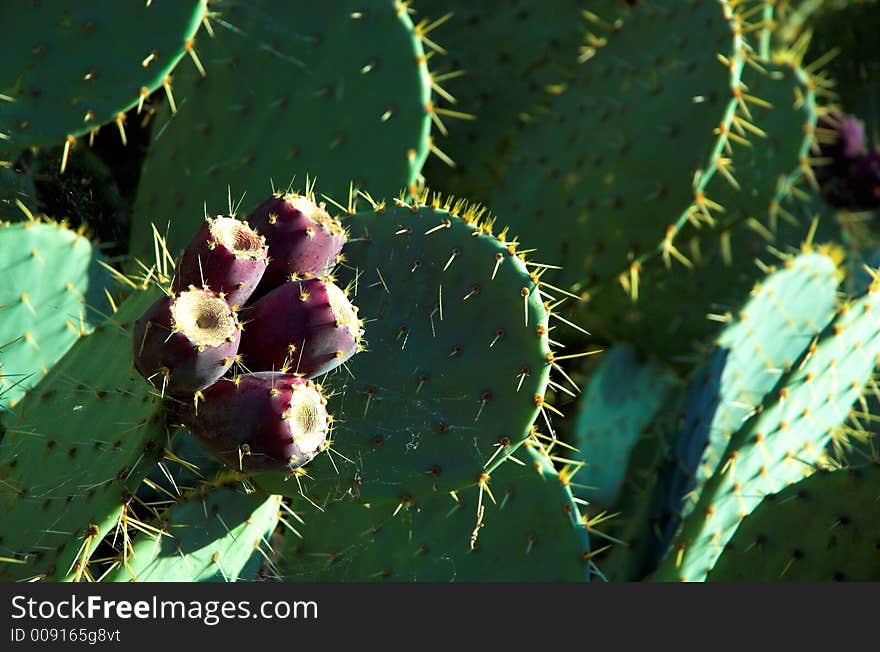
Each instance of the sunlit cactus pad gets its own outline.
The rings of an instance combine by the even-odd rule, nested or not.
[[[246,493],[235,483],[214,487],[208,485],[165,510],[137,536],[130,550],[109,577],[110,581],[166,582],[175,581],[203,582],[207,581],[236,582],[251,557],[260,556],[259,549],[269,549],[268,539],[278,522],[280,497],[256,493]]]
[[[88,238],[57,223],[26,221],[13,224],[0,224],[0,276],[4,281],[0,286],[0,409],[14,405],[80,337],[89,333],[96,324],[104,320],[110,307],[104,293],[110,277],[99,264],[97,251]]]
[[[693,510],[683,521],[671,550],[657,572],[656,579],[703,581],[741,520],[749,514],[765,495],[776,492],[810,474],[836,430],[843,427],[853,406],[869,378],[880,350],[880,305],[877,286],[873,284],[868,294],[843,306],[832,321],[801,355],[731,439],[712,477],[707,481]]]
[[[156,290],[134,293],[122,306],[90,335],[80,340],[4,421],[5,430],[0,446],[0,504],[4,510],[0,535],[0,579],[81,579],[89,577],[88,561],[98,544],[127,514],[134,490],[157,462],[167,438],[162,415],[155,404],[148,385],[135,373],[127,356],[116,354],[130,346],[132,320],[156,297]]]

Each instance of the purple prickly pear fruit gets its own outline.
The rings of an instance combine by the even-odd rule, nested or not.
[[[824,186],[847,174],[847,169],[850,161],[859,156],[863,152],[865,144],[864,128],[863,123],[853,116],[840,113],[829,113],[821,118],[817,124],[816,133],[819,146],[819,160],[814,166],[814,173],[819,185]]]
[[[257,291],[262,295],[292,278],[320,277],[329,273],[335,265],[346,239],[345,231],[340,222],[327,213],[323,204],[317,204],[308,197],[291,194],[275,194],[253,211],[247,218],[248,223],[259,233],[264,236],[269,247],[270,262]]]
[[[876,210],[880,205],[880,152],[876,151],[866,153],[864,124],[853,116],[840,113],[830,113],[819,120],[816,131],[820,149],[820,162],[814,166],[814,173],[826,201],[836,208],[858,211]]]
[[[331,370],[346,361],[357,351],[363,330],[357,315],[357,308],[352,305],[339,287],[325,279],[309,279],[300,281],[289,281],[271,291],[252,305],[245,314],[246,326],[242,339],[240,351],[245,366],[251,369],[282,371],[308,377],[313,377]]]
[[[863,122],[853,116],[839,113],[831,113],[820,119],[817,129],[833,134],[826,138],[820,138],[820,150],[823,156],[837,158],[853,158],[864,152],[865,144],[865,135]]]
[[[136,369],[149,382],[164,392],[174,395],[193,394],[213,384],[226,373],[236,358],[241,336],[241,329],[236,312],[214,291],[191,288],[169,297],[161,297],[135,322],[133,338],[133,356]]]
[[[221,294],[232,307],[242,306],[257,287],[266,269],[268,260],[268,248],[263,237],[259,235],[246,223],[230,217],[217,216],[208,219],[195,235],[181,256],[172,288],[175,292],[190,286],[205,287]]]
[[[187,403],[178,409],[181,420],[202,443],[230,468],[244,472],[291,471],[307,463],[325,448],[332,421],[319,387],[311,381],[288,374],[261,372],[222,379],[203,392],[203,399],[196,404]]]

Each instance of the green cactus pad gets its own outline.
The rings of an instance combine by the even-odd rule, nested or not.
[[[593,0],[517,0],[492,5],[458,0],[421,0],[415,5],[419,12],[436,20],[451,12],[453,16],[436,31],[449,56],[440,57],[437,65],[441,73],[446,69],[462,75],[443,84],[456,101],[452,103],[437,93],[434,99],[440,106],[475,116],[472,120],[450,120],[446,125],[449,135],[435,134],[435,144],[456,163],[454,168],[440,158],[429,158],[423,172],[430,186],[478,201],[489,201],[504,175],[506,155],[528,116],[548,101],[547,87],[558,88],[575,70],[588,23],[581,14],[582,7],[597,11]],[[624,8],[624,3],[603,1],[603,5],[616,4]]]
[[[740,309],[728,317],[728,324],[717,338],[707,360],[692,373],[681,405],[674,411],[682,416],[653,429],[641,444],[654,452],[646,463],[632,465],[627,474],[631,476],[643,469],[650,469],[648,477],[635,486],[648,488],[637,496],[627,496],[617,509],[639,514],[637,518],[631,518],[620,536],[632,545],[609,568],[625,568],[629,579],[639,579],[654,568],[666,551],[682,517],[690,512],[699,497],[705,482],[714,472],[731,438],[751,411],[777,383],[781,373],[792,365],[834,314],[839,273],[833,261],[821,253],[805,253],[791,259],[755,286]]]
[[[58,579],[86,577],[88,559],[105,534],[113,530],[126,511],[134,490],[158,460],[166,439],[163,415],[154,404],[150,386],[131,368],[131,323],[159,296],[156,290],[136,292],[120,306],[119,311],[76,344],[26,396],[5,421],[5,433],[0,444],[0,558],[0,579],[9,580],[37,577]]]
[[[718,337],[712,357],[697,374],[690,388],[690,397],[685,406],[686,415],[680,438],[681,447],[678,468],[691,467],[698,486],[702,485],[715,471],[732,435],[739,429],[743,421],[774,387],[783,371],[790,369],[815,335],[821,331],[834,315],[839,274],[833,260],[820,253],[806,253],[787,261],[782,267],[753,288],[748,301]],[[700,454],[699,462],[694,468],[692,459],[685,461],[694,453]]]
[[[88,239],[60,224],[48,222],[27,221],[13,224],[0,224],[0,249],[3,253],[0,265],[0,278],[5,279],[0,289],[0,411],[15,405],[29,387],[35,385],[76,341],[104,319],[103,311],[111,311],[104,294],[109,278],[98,263],[97,254]]]
[[[717,322],[705,318],[735,310],[742,295],[763,275],[755,260],[773,261],[771,250],[788,252],[810,236],[810,220],[799,220],[782,206],[792,189],[803,180],[817,119],[815,94],[806,72],[793,66],[762,63],[762,71],[748,66],[741,75],[749,96],[755,98],[745,113],[739,109],[735,121],[762,131],[764,136],[741,127],[748,139],[749,146],[732,140],[730,152],[719,152],[717,170],[705,188],[705,194],[725,210],[717,213],[715,225],[684,226],[675,243],[687,258],[689,267],[673,260],[668,268],[660,255],[641,262],[638,277],[638,297],[635,302],[617,283],[600,289],[582,308],[580,321],[592,332],[637,341],[642,348],[668,358],[690,353],[694,346],[718,330]]]
[[[772,391],[731,439],[714,473],[704,486],[697,504],[683,522],[670,551],[658,569],[655,579],[699,581],[705,578],[741,520],[753,510],[765,495],[776,492],[810,474],[818,462],[835,429],[842,427],[874,368],[876,358],[880,352],[880,290],[873,285],[869,294],[843,306],[834,319],[781,378]]]
[[[439,494],[421,499],[398,510],[384,504],[368,507],[349,501],[327,504],[323,512],[300,511],[306,525],[298,526],[302,539],[286,535],[282,571],[284,580],[475,582],[482,581],[585,581],[589,579],[589,538],[569,490],[543,454],[526,445],[513,454],[522,464],[507,461],[494,471],[485,491],[475,486],[452,495]],[[478,504],[485,508],[478,527]]]
[[[122,2],[111,5],[94,0],[74,3],[42,2],[11,0],[0,5],[0,24],[11,27],[4,31],[4,56],[0,65],[0,149],[19,150],[27,146],[51,144],[86,133],[115,120],[122,113],[138,105],[148,93],[160,87],[186,52],[186,46],[198,29],[205,12],[206,0],[181,0],[170,2]]]
[[[392,499],[394,503],[474,485],[526,437],[540,410],[553,358],[548,344],[548,315],[535,280],[513,245],[492,234],[489,225],[478,221],[481,210],[437,202],[436,206],[397,203],[358,213],[345,222],[350,234],[338,283],[350,288],[350,297],[364,322],[366,349],[322,381],[329,398],[328,410],[336,421],[331,449],[312,461],[302,482],[311,493],[352,492],[366,502]],[[259,481],[269,493],[297,495],[298,482],[279,483],[269,478]]]
[[[874,464],[865,467],[817,473],[775,494],[767,495],[758,507],[740,524],[709,576],[708,581],[875,581],[880,580],[880,465]]]
[[[615,504],[623,483],[631,450],[641,433],[667,399],[675,379],[660,366],[640,360],[631,345],[621,344],[603,354],[578,404],[573,429],[578,459],[586,462],[586,467],[577,475],[578,483],[589,486],[575,490],[579,496],[600,507],[608,508]]]
[[[554,282],[589,292],[605,283],[616,283],[642,256],[653,254],[690,219],[703,223],[714,217],[712,207],[700,195],[715,171],[715,157],[728,140],[726,135],[738,103],[734,96],[743,64],[740,38],[735,32],[734,14],[726,2],[691,2],[662,5],[639,1],[629,12],[624,23],[580,69],[576,78],[551,106],[548,114],[535,121],[513,152],[508,174],[493,200],[492,208],[507,219],[513,233],[527,239],[539,254],[564,267]],[[649,46],[659,37],[663,47]]]
[[[242,207],[245,212],[269,195],[272,180],[282,190],[295,175],[298,185],[315,178],[325,193],[340,200],[348,196],[351,181],[379,198],[391,196],[415,181],[428,152],[430,127],[430,79],[421,40],[402,2],[390,0],[375,3],[367,10],[360,0],[313,4],[228,0],[211,7],[221,13],[214,27],[215,38],[198,47],[208,75],[203,79],[194,71],[184,71],[175,78],[174,93],[179,111],[173,116],[167,106],[158,116],[138,192],[131,233],[131,253],[142,256],[152,248],[152,222],[164,235],[169,220],[168,245],[172,252],[184,245],[204,219],[205,203],[210,213],[228,212],[228,192],[235,202],[246,193]]]
[[[273,531],[278,522],[280,503],[280,496],[267,496],[259,492],[249,494],[234,485],[204,488],[160,514],[150,525],[156,533],[152,537],[141,533],[135,538],[128,560],[107,577],[111,581],[178,582],[237,581],[242,571],[260,546],[268,545],[265,533]]]
[[[661,477],[660,472],[669,459],[674,442],[674,437],[682,418],[682,407],[687,388],[678,383],[668,394],[667,398],[650,423],[643,428],[630,452],[627,466],[618,499],[610,511],[617,516],[608,522],[607,532],[619,544],[611,546],[609,553],[596,561],[608,581],[639,581],[644,579],[646,560],[656,558],[659,534],[655,517],[656,509],[655,498]]]

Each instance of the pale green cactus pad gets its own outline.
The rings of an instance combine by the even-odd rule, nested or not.
[[[3,514],[0,542],[0,579],[93,579],[87,563],[101,540],[126,518],[134,490],[158,461],[167,437],[162,413],[156,405],[149,386],[131,367],[131,324],[157,297],[157,290],[135,292],[111,317],[73,347],[4,419],[5,432],[0,443],[0,510]]]
[[[110,581],[173,582],[237,581],[248,562],[263,549],[264,554],[270,546],[266,536],[277,526],[280,507],[280,497],[257,493],[245,493],[239,484],[215,486],[206,485],[160,514],[150,525],[150,529],[137,535],[127,556],[109,577]]]
[[[852,408],[873,371],[880,348],[880,304],[875,284],[866,295],[843,306],[834,319],[798,358],[742,426],[732,437],[712,476],[703,487],[699,500],[680,527],[669,553],[658,568],[656,580],[703,581],[740,523],[767,494],[774,493],[810,474],[818,463],[835,430],[844,426]]]
[[[56,223],[48,222],[26,221],[13,224],[0,224],[0,276],[4,281],[0,288],[0,411],[16,404],[27,389],[37,383],[79,338],[89,333],[112,310],[104,294],[110,278],[99,265],[97,252],[87,238]]]
[[[577,453],[575,457],[585,463],[585,468],[577,475],[578,484],[588,486],[576,489],[577,495],[595,505],[609,508],[615,504],[622,487],[631,451],[639,436],[668,398],[674,385],[674,376],[658,365],[641,360],[631,345],[621,344],[602,354],[599,364],[591,376],[583,394],[579,399],[573,429]]]

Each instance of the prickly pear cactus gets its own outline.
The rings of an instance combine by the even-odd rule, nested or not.
[[[573,0],[517,0],[494,5],[446,0],[421,0],[416,7],[424,16],[444,22],[435,30],[446,54],[437,58],[438,76],[443,80],[443,88],[436,90],[434,100],[441,110],[464,113],[468,118],[435,134],[434,143],[441,153],[426,162],[424,174],[431,187],[482,202],[489,201],[504,175],[508,152],[516,140],[517,134],[547,104],[550,92],[558,92],[577,67],[580,51],[589,22],[582,14],[582,8],[605,15],[612,4],[624,7],[621,2]]]
[[[250,559],[269,546],[267,539],[278,523],[281,497],[255,493],[245,493],[238,482],[212,487],[206,483],[197,491],[168,508],[136,536],[129,550],[120,556],[118,568],[107,577],[109,581],[181,582],[237,581]]]
[[[531,128],[512,153],[511,170],[493,200],[492,208],[507,219],[513,234],[530,236],[530,245],[562,267],[556,282],[586,290],[611,282],[633,269],[642,256],[655,252],[690,220],[705,224],[714,219],[714,204],[702,192],[716,170],[715,159],[724,148],[738,103],[737,97],[743,60],[735,15],[726,2],[688,2],[681,6],[636,3],[622,26],[607,36],[607,43],[582,65],[575,79]],[[659,31],[670,36],[669,47],[661,54],[643,44]],[[645,161],[657,163],[647,174]],[[693,31],[692,24],[705,26]]]
[[[714,202],[713,223],[694,228],[690,223],[683,226],[674,243],[664,243],[659,250],[672,246],[680,249],[677,261],[668,249],[639,263],[636,273],[623,275],[619,282],[597,290],[581,311],[584,326],[612,337],[638,340],[640,347],[669,357],[689,353],[696,341],[703,340],[717,329],[717,322],[705,318],[735,310],[741,296],[763,275],[755,259],[772,265],[778,251],[786,252],[813,237],[818,242],[823,235],[810,232],[810,220],[799,220],[781,205],[797,186],[806,185],[810,170],[808,164],[817,116],[812,82],[803,70],[794,65],[763,64],[759,71],[750,66],[742,71],[743,88],[748,88],[747,98],[737,104],[727,147],[714,155],[715,173],[701,191]]]
[[[141,104],[148,94],[168,83],[168,77],[180,59],[193,50],[193,39],[206,12],[206,0],[181,0],[174,2],[120,2],[108,7],[106,3],[91,1],[74,4],[13,0],[0,6],[0,24],[15,27],[4,31],[4,56],[0,66],[0,149],[19,150],[27,146],[51,144],[89,132],[114,121],[124,130],[125,112]]]
[[[566,482],[554,469],[546,454],[533,445],[524,445],[507,461],[493,471],[489,490],[479,487],[427,496],[397,508],[388,504],[364,505],[350,501],[328,502],[321,512],[306,508],[300,512],[305,523],[297,527],[299,538],[288,537],[282,555],[282,578],[286,580],[335,581],[582,581],[589,579],[590,548],[586,530]]]
[[[3,525],[0,537],[0,578],[7,580],[38,579],[94,579],[89,570],[89,559],[105,535],[126,522],[134,490],[158,461],[167,437],[162,414],[154,403],[148,385],[135,373],[128,355],[119,355],[130,346],[132,321],[157,297],[157,290],[136,291],[90,335],[80,340],[4,420],[4,432],[0,446],[0,505],[3,511]]]
[[[739,526],[709,575],[708,581],[877,581],[880,576],[880,464],[833,471],[821,471],[777,493],[766,496],[760,504]]]
[[[718,337],[709,361],[695,375],[685,407],[686,416],[676,444],[677,470],[687,469],[687,486],[679,487],[678,498],[690,497],[683,510],[686,514],[707,479],[714,474],[732,436],[778,381],[780,374],[791,368],[816,334],[820,332],[834,315],[839,274],[833,260],[821,253],[806,253],[784,262],[779,269],[754,287],[747,302],[739,312],[729,316],[729,324]]]
[[[715,472],[732,436],[778,381],[780,374],[792,366],[814,337],[834,315],[839,272],[832,259],[821,253],[809,252],[783,261],[779,268],[757,283],[739,309],[719,318],[727,322],[705,359],[693,373],[679,405],[663,411],[658,419],[642,435],[626,471],[630,483],[629,492],[615,508],[629,514],[619,536],[628,543],[630,549],[614,551],[608,572],[619,578],[640,579],[652,570],[666,551],[683,515],[690,513],[706,482]]]
[[[343,202],[352,183],[378,197],[391,196],[415,181],[428,152],[431,120],[430,79],[422,39],[402,1],[385,0],[365,9],[363,2],[352,0],[315,5],[262,0],[255,2],[222,1],[211,7],[221,15],[214,25],[214,38],[198,47],[208,76],[202,78],[197,71],[183,71],[175,78],[174,95],[179,111],[174,115],[168,106],[155,118],[156,126],[136,200],[131,239],[131,253],[145,255],[152,243],[151,222],[158,225],[173,252],[183,245],[204,217],[205,203],[211,213],[226,212],[230,191],[235,206],[242,197],[245,210],[270,190],[270,181],[283,190],[295,176],[298,185],[316,179],[327,194]]]
[[[62,224],[45,221],[29,220],[14,224],[0,224],[0,275],[5,280],[0,289],[0,410],[13,406],[21,399],[27,389],[35,385],[78,339],[86,335],[107,316],[110,307],[104,293],[109,284],[109,276],[101,267],[94,247],[82,233],[71,231]]]
[[[345,223],[350,233],[339,281],[364,318],[366,349],[322,381],[336,425],[329,450],[311,463],[307,476],[280,485],[273,477],[256,481],[271,493],[297,494],[301,483],[309,495],[353,494],[364,502],[403,502],[476,484],[528,436],[534,420],[549,410],[542,400],[554,359],[548,339],[548,318],[537,277],[504,234],[492,234],[490,221],[481,221],[482,211],[462,203],[438,200],[433,203],[396,201],[354,214]]]
[[[573,427],[577,452],[576,457],[587,465],[577,476],[578,484],[587,486],[576,488],[577,495],[595,505],[610,508],[616,501],[624,480],[630,452],[642,431],[650,422],[669,396],[675,381],[674,377],[660,366],[640,360],[632,345],[621,344],[602,354],[598,366],[593,372],[579,401]]]
[[[873,370],[880,347],[880,305],[877,301],[878,288],[875,284],[866,295],[843,306],[834,318],[782,376],[774,388],[751,413],[750,417],[732,437],[712,476],[706,483],[694,508],[682,523],[670,551],[658,569],[655,579],[698,581],[704,580],[738,525],[757,505],[764,495],[776,492],[810,474],[820,458],[835,429],[842,427]]]

